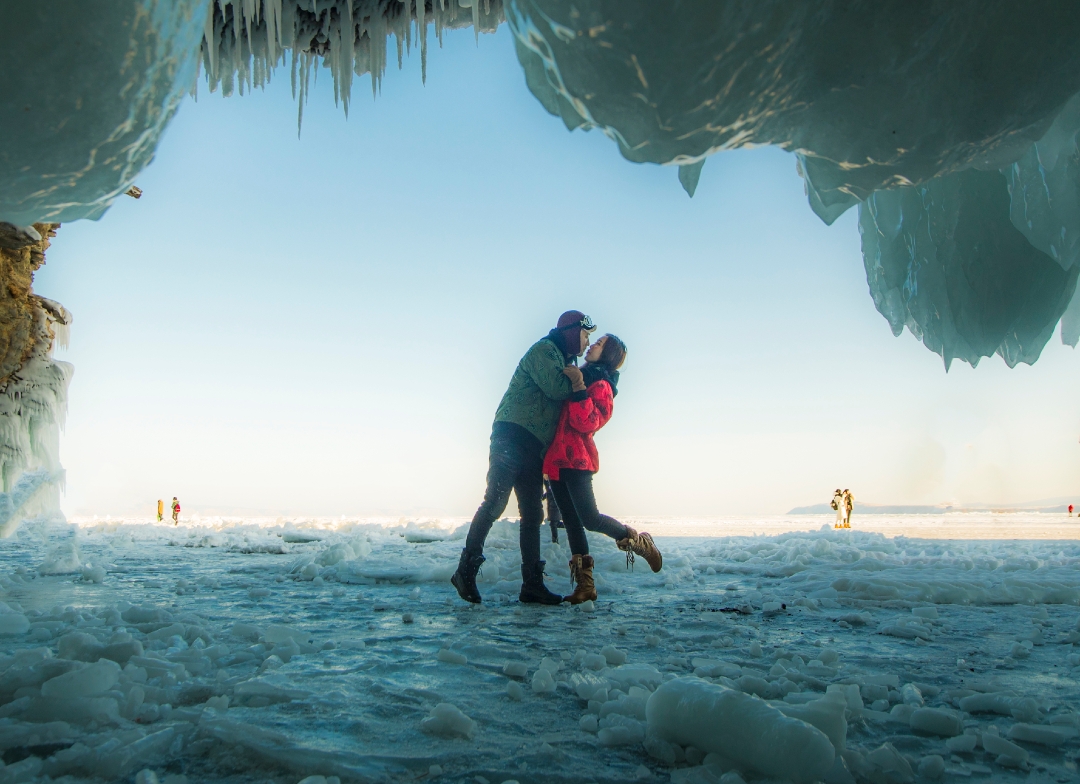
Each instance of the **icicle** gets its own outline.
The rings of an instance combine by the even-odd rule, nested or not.
[[[422,83],[426,85],[427,49],[427,25],[425,16],[427,0],[416,0],[416,12],[418,32],[420,39],[421,62],[422,72]]]
[[[345,0],[346,13],[340,36],[342,55],[341,67],[342,77],[342,98],[344,111],[347,119],[349,110],[355,54],[355,29],[352,10],[352,0]]]
[[[217,6],[217,0],[214,0],[210,5],[204,29],[204,50],[207,54],[209,58],[208,74],[207,75],[208,81],[218,72],[218,39],[215,33],[214,19]]]
[[[290,79],[293,98],[305,104],[321,65],[333,73],[335,103],[340,102],[347,116],[350,109],[353,78],[366,73],[370,76],[373,96],[378,94],[388,60],[389,35],[394,35],[399,69],[404,67],[405,55],[412,53],[414,20],[421,54],[421,77],[425,84],[427,72],[427,24],[434,24],[437,40],[442,46],[444,29],[462,27],[468,7],[477,41],[482,23],[488,29],[501,20],[501,0],[430,0],[400,0],[274,0],[212,0],[204,30],[202,65],[212,93],[220,87],[225,95],[265,87],[279,63],[284,64],[285,50],[291,50]],[[302,126],[303,106],[298,107],[298,134]]]
[[[259,0],[242,0],[242,11],[244,19],[243,19],[248,42],[252,41],[251,27],[254,20],[257,24],[257,19],[259,4]]]

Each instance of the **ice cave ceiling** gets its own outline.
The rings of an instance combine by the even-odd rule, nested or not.
[[[0,220],[14,226],[99,217],[145,167],[179,102],[199,80],[228,94],[262,85],[275,70],[288,71],[302,111],[313,67],[332,71],[336,99],[347,109],[355,78],[367,75],[376,91],[392,36],[398,54],[417,46],[425,57],[429,33],[466,25],[484,33],[508,23],[529,90],[570,128],[597,128],[611,138],[628,161],[677,166],[680,183],[692,196],[708,155],[740,147],[774,144],[795,154],[811,208],[827,223],[857,206],[867,280],[874,303],[898,336],[905,326],[948,364],[957,358],[972,364],[997,352],[1010,365],[1034,362],[1060,322],[1062,341],[1075,346],[1080,338],[1080,297],[1074,296],[1080,269],[1080,4],[1055,2],[1016,3],[987,0],[792,3],[788,0],[661,2],[651,0],[118,0],[53,12],[44,4],[11,4],[3,10],[0,57],[6,76],[0,120],[6,142],[0,158]]]

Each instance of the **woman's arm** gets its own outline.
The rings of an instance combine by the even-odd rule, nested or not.
[[[568,424],[574,429],[584,434],[594,433],[604,426],[612,416],[613,408],[613,396],[610,384],[606,381],[601,380],[594,383],[588,387],[586,400],[580,401],[570,401],[566,404],[568,408]]]

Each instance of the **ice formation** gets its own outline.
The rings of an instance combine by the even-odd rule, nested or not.
[[[33,521],[0,550],[0,748],[2,781],[64,780],[215,781],[450,780],[671,781],[675,784],[730,784],[761,779],[863,783],[987,777],[1002,782],[1073,780],[1080,732],[1080,573],[1077,541],[1023,539],[1046,531],[1038,516],[1006,515],[1011,539],[996,540],[996,515],[939,516],[933,526],[967,538],[936,541],[901,535],[916,530],[903,517],[881,521],[897,538],[860,531],[795,531],[777,535],[692,537],[686,525],[651,521],[667,557],[661,574],[627,571],[623,554],[611,544],[594,548],[599,596],[595,612],[520,605],[516,524],[500,520],[492,530],[481,586],[484,605],[459,604],[436,566],[453,559],[465,532],[455,521],[416,523],[364,520],[183,520],[179,529],[140,518],[75,521],[79,533]],[[544,545],[551,585],[569,584],[567,545]],[[297,563],[324,564],[316,581],[296,570]],[[897,636],[885,632],[910,626],[926,633]],[[90,562],[105,573],[99,580],[85,573]],[[409,541],[418,529],[430,533],[425,541]]]
[[[24,235],[0,229],[0,538],[8,537],[25,517],[59,514],[59,494],[64,474],[59,461],[59,433],[65,415],[67,388],[73,370],[70,364],[52,359],[54,343],[66,344],[71,315],[59,303],[34,295],[31,287],[34,271],[44,263],[44,255],[56,228],[56,224],[36,224],[31,233]]]
[[[6,9],[2,35],[13,97],[0,108],[7,149],[1,168],[0,220],[22,227],[34,221],[97,217],[147,163],[182,94],[193,87],[197,62],[203,63],[210,87],[228,93],[265,84],[274,69],[287,62],[302,113],[313,71],[322,64],[332,72],[335,98],[348,110],[354,76],[367,73],[376,92],[386,63],[387,38],[395,35],[398,60],[416,43],[426,70],[427,30],[472,25],[477,34],[508,20],[529,90],[570,128],[599,128],[632,161],[678,166],[680,183],[692,196],[708,155],[732,148],[771,144],[795,153],[811,207],[828,223],[858,204],[868,283],[876,305],[897,335],[906,327],[949,364],[955,357],[972,364],[997,352],[1010,365],[1034,362],[1060,319],[1063,342],[1080,343],[1080,302],[1075,295],[1080,237],[1080,50],[1073,44],[1080,29],[1080,7],[1054,3],[1034,13],[1020,5],[962,1],[921,14],[900,1],[825,8],[773,0],[747,5],[705,2],[672,8],[643,0],[313,0],[126,0],[105,11],[89,8],[55,17],[32,4]],[[63,59],[37,57],[43,41]],[[93,40],[90,57],[72,41]]]
[[[1080,51],[1071,42],[1080,27],[1080,11],[1059,5],[1031,16],[1022,7],[965,2],[920,15],[901,2],[830,9],[775,1],[755,4],[699,4],[672,14],[664,5],[564,0],[512,0],[506,10],[530,90],[570,128],[599,128],[633,161],[678,165],[681,184],[693,195],[706,156],[725,149],[770,144],[795,152],[812,209],[828,223],[858,203],[868,284],[876,305],[898,335],[905,326],[949,364],[955,357],[973,364],[998,352],[1009,365],[1034,362],[1074,296],[1080,222],[1080,160],[1076,136],[1080,126]],[[1080,301],[1062,323],[1062,341],[1074,346],[1080,336]]]
[[[422,75],[426,80],[428,24],[432,24],[440,42],[444,30],[472,25],[476,33],[494,31],[503,20],[501,0],[402,0],[387,3],[371,0],[212,0],[202,46],[202,60],[212,92],[220,88],[225,96],[232,94],[235,84],[240,93],[266,84],[275,68],[289,57],[293,92],[299,103],[298,126],[301,122],[313,71],[321,63],[332,72],[335,99],[348,113],[353,77],[369,74],[373,94],[377,93],[386,65],[387,38],[394,34],[399,68],[404,54],[412,49],[415,34],[422,60]]]
[[[59,9],[44,3],[5,3],[0,26],[0,66],[4,75],[4,99],[0,103],[0,128],[3,132],[4,154],[0,159],[0,220],[20,226],[42,221],[62,222],[101,216],[116,197],[124,193],[153,156],[157,144],[182,98],[192,88],[209,0],[118,0],[103,5],[75,4]]]

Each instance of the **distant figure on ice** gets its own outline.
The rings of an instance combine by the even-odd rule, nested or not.
[[[599,470],[599,457],[592,435],[610,421],[621,367],[626,357],[626,345],[616,336],[609,334],[600,338],[585,354],[585,368],[567,367],[563,371],[572,382],[573,394],[563,406],[554,438],[544,458],[544,473],[551,478],[551,488],[562,514],[572,555],[570,569],[575,591],[565,599],[574,605],[597,598],[593,576],[594,559],[589,553],[586,529],[604,534],[616,540],[617,547],[627,553],[627,565],[632,566],[635,554],[644,558],[654,573],[662,569],[662,556],[648,532],[640,533],[612,518],[599,513],[592,484],[593,474]]]
[[[181,508],[179,503],[177,497],[173,497],[171,505],[172,517],[175,526],[178,524],[178,518]]]
[[[550,481],[545,475],[544,480],[545,491],[543,497],[546,508],[546,519],[551,530],[552,543],[559,543],[558,529],[564,527],[562,515],[552,493]]]
[[[1068,506],[1068,514],[1071,518],[1072,517],[1074,509],[1074,505],[1070,504]]]
[[[162,499],[158,499],[157,504],[157,521],[159,522],[163,521],[163,511],[164,507]]]
[[[840,528],[844,519],[843,494],[841,490],[837,488],[830,504],[831,508],[836,511],[836,520],[833,528]]]
[[[544,452],[554,436],[563,403],[573,392],[570,379],[563,373],[564,368],[572,366],[589,345],[589,336],[596,328],[591,318],[578,311],[567,311],[560,316],[556,327],[529,348],[518,364],[496,412],[491,435],[486,490],[483,501],[474,516],[452,582],[462,599],[472,603],[481,603],[481,597],[476,585],[476,576],[484,560],[483,549],[486,536],[507,505],[511,489],[517,497],[520,517],[519,542],[522,559],[522,587],[519,594],[520,602],[558,605],[563,597],[548,590],[544,583],[544,562],[540,557],[540,528],[544,515],[542,501]]]
[[[844,528],[850,528],[850,523],[854,502],[854,495],[847,488],[843,492]]]

